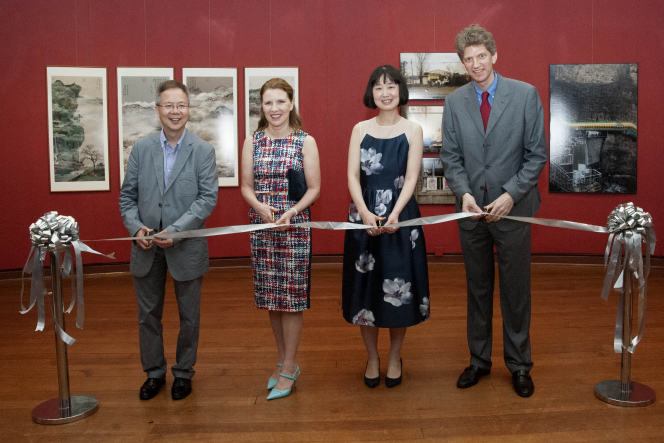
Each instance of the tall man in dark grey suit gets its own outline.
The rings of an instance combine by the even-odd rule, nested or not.
[[[492,34],[477,25],[471,25],[457,35],[455,48],[466,70],[473,81],[447,96],[442,124],[443,143],[440,155],[446,179],[455,196],[457,212],[491,212],[459,221],[459,232],[465,264],[467,284],[467,337],[471,355],[470,366],[465,369],[456,384],[460,389],[475,385],[482,376],[489,374],[491,366],[493,295],[495,273],[493,247],[497,249],[501,308],[503,321],[504,361],[512,375],[514,389],[519,396],[528,397],[535,391],[530,372],[532,366],[529,330],[531,309],[530,274],[531,232],[529,224],[503,219],[499,215],[534,216],[541,200],[537,185],[540,174],[547,160],[547,150],[542,103],[536,88],[528,84],[503,77],[492,69],[498,57]]]
[[[212,146],[185,128],[189,115],[189,96],[186,86],[179,82],[172,80],[161,83],[158,87],[155,109],[164,129],[137,140],[131,152],[119,200],[123,223],[131,235],[137,237],[132,246],[130,267],[138,303],[140,355],[143,368],[148,378],[140,390],[140,398],[145,400],[155,397],[164,383],[167,370],[164,354],[161,319],[164,305],[166,274],[169,270],[173,278],[180,319],[180,330],[177,341],[176,364],[171,369],[175,378],[171,391],[173,400],[185,398],[190,392],[199,338],[200,304],[202,277],[209,269],[207,238],[141,240],[152,231],[163,234],[204,228],[204,222],[216,206],[218,191],[215,151]]]

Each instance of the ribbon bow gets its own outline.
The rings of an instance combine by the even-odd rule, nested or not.
[[[71,282],[72,293],[69,307],[65,312],[70,313],[77,304],[76,326],[82,330],[84,321],[83,270],[81,251],[91,252],[114,259],[114,253],[108,255],[102,254],[90,248],[79,240],[79,229],[78,224],[73,217],[60,215],[55,210],[47,213],[30,226],[30,238],[32,246],[21,276],[22,284],[20,303],[21,307],[20,314],[27,314],[36,304],[38,311],[38,320],[36,330],[42,332],[45,322],[45,309],[44,298],[47,293],[43,270],[43,264],[47,252],[54,252],[56,267],[63,278],[74,272]],[[27,309],[23,303],[24,282],[23,278],[24,274],[32,274],[31,285],[30,305]],[[52,311],[56,332],[63,341],[70,345],[76,341],[63,330],[56,320],[55,311]]]
[[[623,347],[622,340],[623,322],[622,313],[625,300],[624,273],[629,272],[637,279],[639,291],[638,306],[638,336],[632,339],[627,349],[631,354],[642,338],[644,332],[647,301],[647,280],[650,270],[650,257],[655,251],[656,238],[651,215],[641,208],[631,203],[621,204],[612,211],[607,220],[607,227],[610,233],[605,254],[605,277],[602,298],[607,301],[611,286],[620,294],[619,300],[614,339],[614,349],[615,353],[621,353]],[[646,254],[645,273],[644,268],[641,243],[646,243]],[[624,258],[621,264],[620,258],[624,249]]]

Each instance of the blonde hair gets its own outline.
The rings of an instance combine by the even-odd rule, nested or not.
[[[477,24],[471,24],[460,32],[456,37],[455,49],[460,59],[463,61],[463,57],[466,47],[473,46],[484,45],[489,52],[493,55],[496,53],[496,45],[492,34]]]

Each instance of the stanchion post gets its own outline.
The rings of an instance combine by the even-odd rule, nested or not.
[[[96,412],[99,406],[97,398],[87,395],[70,396],[67,352],[66,343],[61,340],[54,325],[56,348],[56,355],[58,379],[59,398],[54,398],[42,403],[33,409],[32,414],[33,421],[40,424],[63,424],[78,421]],[[56,252],[50,251],[50,263],[54,317],[62,329],[65,330],[64,307],[62,296],[62,280],[55,256]]]
[[[620,380],[606,380],[595,385],[595,396],[601,400],[613,405],[627,407],[631,407],[646,406],[654,403],[656,397],[653,389],[640,383],[631,381],[631,354],[628,350],[632,339],[633,315],[633,281],[631,273],[628,268],[624,270],[624,278],[623,285],[624,291],[622,344],[621,361],[621,369]]]

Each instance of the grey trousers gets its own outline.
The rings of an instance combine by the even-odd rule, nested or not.
[[[487,223],[482,218],[473,230],[459,229],[467,281],[467,338],[471,356],[471,364],[487,370],[491,366],[493,300],[495,274],[494,255],[494,245],[498,254],[500,302],[503,324],[504,360],[507,367],[511,372],[522,369],[528,370],[532,369],[530,338],[529,332],[531,315],[531,279],[530,275],[531,255],[531,228],[529,224],[511,231],[504,232],[499,230],[495,223]]]
[[[152,267],[145,277],[133,277],[134,286],[138,303],[139,341],[142,367],[148,378],[164,378],[167,371],[166,360],[164,354],[162,318],[165,294],[166,275],[168,268],[164,254],[163,249],[157,248]],[[196,279],[188,281],[180,281],[174,280],[175,293],[178,305],[180,325],[176,351],[176,363],[171,369],[174,377],[186,378],[191,379],[195,372],[193,368],[196,361],[200,323],[200,301],[202,281],[202,276]]]

